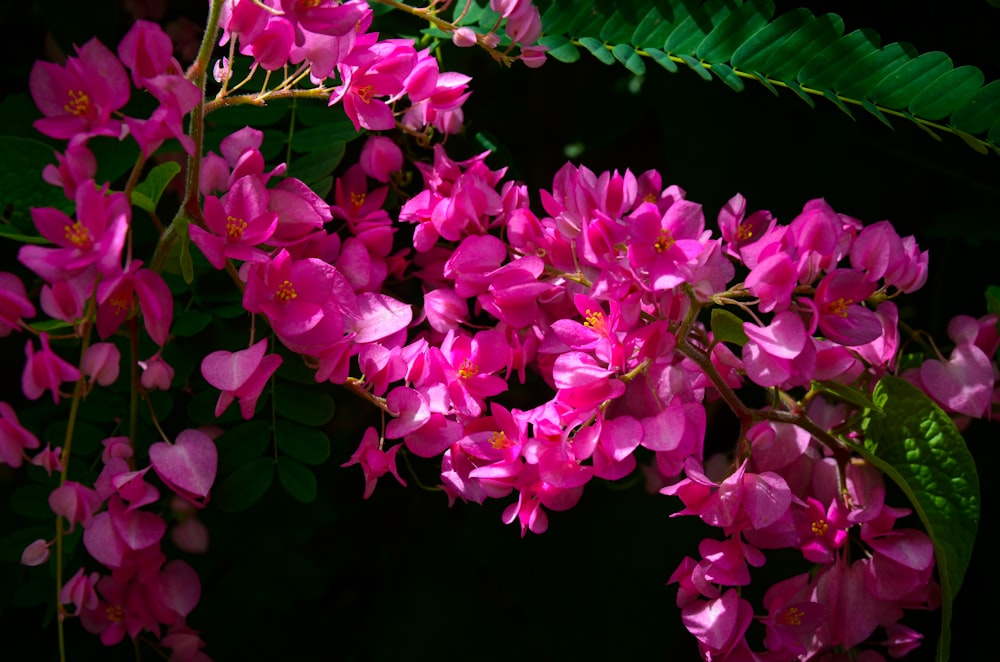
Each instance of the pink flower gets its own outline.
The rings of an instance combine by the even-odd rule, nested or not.
[[[216,196],[205,196],[204,217],[208,231],[194,225],[189,228],[191,239],[216,269],[224,269],[227,258],[248,261],[267,261],[267,254],[256,246],[269,240],[277,226],[278,214],[268,210],[268,193],[259,177],[248,175],[237,180],[221,202]]]
[[[103,342],[94,344],[87,348],[82,358],[81,365],[83,371],[89,378],[89,382],[92,386],[95,382],[103,386],[109,386],[118,379],[121,356],[117,346],[112,343]]]
[[[19,329],[22,317],[32,317],[35,313],[35,308],[27,297],[25,286],[19,277],[9,273],[0,272],[0,338],[9,335],[12,330]]]
[[[97,290],[98,300],[97,329],[102,338],[106,338],[113,334],[132,312],[134,297],[138,298],[144,325],[151,339],[161,347],[166,344],[173,315],[173,297],[163,278],[157,273],[148,269],[141,269],[142,262],[134,259],[123,272],[100,283]]]
[[[238,398],[242,415],[247,421],[252,418],[257,401],[271,376],[282,362],[282,356],[275,354],[265,355],[268,341],[264,339],[247,349],[235,352],[230,352],[222,350],[211,353],[204,358],[201,365],[202,374],[209,383],[221,391],[215,412],[218,418],[233,400]]]
[[[23,550],[21,558],[21,563],[26,566],[39,566],[46,562],[49,558],[49,547],[51,543],[41,539],[37,539],[31,543]]]
[[[0,402],[0,463],[5,463],[14,468],[20,467],[23,459],[24,449],[32,449],[40,447],[39,441],[35,435],[21,425],[15,412],[11,406],[4,402]]]
[[[882,335],[882,324],[876,313],[860,304],[875,291],[876,285],[866,279],[862,272],[845,269],[837,269],[826,275],[817,286],[815,296],[819,327],[827,339],[848,346],[865,345]]]
[[[47,390],[51,390],[54,402],[59,403],[59,387],[62,382],[75,381],[80,377],[79,370],[62,359],[51,350],[47,334],[41,333],[40,338],[42,347],[40,352],[36,353],[31,339],[27,342],[25,351],[27,360],[22,377],[22,391],[30,400],[36,400]]]
[[[401,170],[403,163],[403,154],[401,149],[388,137],[373,135],[368,138],[363,147],[359,160],[359,164],[366,175],[384,183],[388,182],[392,173]]]
[[[148,390],[159,389],[165,391],[169,390],[174,376],[174,370],[161,356],[159,352],[145,361],[139,361],[138,364],[143,370],[140,380],[143,387]]]
[[[45,117],[34,122],[35,128],[49,137],[82,142],[92,136],[101,135],[117,137],[121,134],[121,120],[111,118],[113,113],[123,107],[129,98],[130,86],[126,72],[120,61],[102,44],[95,38],[77,49],[77,57],[69,56],[64,68],[49,62],[36,62],[31,71],[29,83],[33,99]]]
[[[374,427],[368,427],[359,446],[349,461],[340,466],[345,467],[360,463],[363,470],[365,481],[364,499],[369,498],[374,491],[378,478],[388,473],[392,474],[402,486],[406,486],[405,482],[398,474],[395,462],[396,455],[401,446],[397,444],[387,451],[382,450],[378,434]]]

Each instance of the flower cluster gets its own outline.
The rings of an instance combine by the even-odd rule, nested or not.
[[[342,108],[356,131],[367,133],[357,159],[332,182],[332,202],[264,157],[264,131],[248,125],[221,139],[217,152],[205,149],[200,129],[185,133],[184,119],[207,111],[203,82],[211,48],[186,74],[174,58],[171,41],[156,24],[138,21],[113,52],[92,39],[62,66],[38,62],[30,77],[40,133],[69,143],[42,175],[73,203],[74,213],[35,207],[30,214],[41,241],[21,247],[18,261],[36,276],[37,306],[19,275],[0,272],[0,336],[29,329],[21,391],[28,400],[72,401],[65,446],[44,446],[7,403],[0,402],[0,461],[16,468],[27,461],[60,478],[48,501],[57,518],[56,536],[28,544],[21,562],[40,566],[56,547],[60,623],[73,615],[107,646],[148,631],[177,660],[206,660],[201,638],[185,621],[200,599],[201,581],[188,562],[168,558],[161,544],[169,525],[160,491],[171,492],[175,548],[196,553],[207,550],[207,531],[192,515],[209,504],[218,469],[217,426],[180,425],[172,436],[161,428],[150,391],[206,388],[219,418],[236,402],[242,419],[253,420],[287,357],[299,358],[316,384],[340,384],[381,410],[382,426],[368,426],[346,466],[361,465],[366,499],[386,473],[405,485],[396,463],[401,453],[440,460],[440,487],[451,503],[504,499],[503,521],[527,534],[547,531],[551,512],[573,508],[589,482],[643,476],[650,490],[681,499],[681,510],[720,530],[672,573],[682,619],[706,660],[807,659],[862,646],[867,660],[883,659],[870,642],[882,628],[892,657],[918,646],[922,636],[900,623],[905,610],[938,607],[934,546],[926,532],[906,526],[909,510],[887,503],[883,474],[854,451],[863,440],[862,409],[879,378],[899,373],[952,415],[986,417],[995,398],[996,318],[955,317],[947,331],[955,349],[904,366],[896,297],[919,289],[927,279],[928,253],[885,221],[866,226],[817,198],[786,224],[735,195],[719,213],[714,233],[701,206],[655,171],[598,172],[567,163],[533,209],[528,188],[487,165],[488,152],[456,161],[439,142],[425,161],[411,155],[438,134],[459,133],[470,78],[441,70],[434,52],[371,31],[374,11],[362,1],[216,0],[206,44],[230,48],[214,69],[221,88],[214,102],[260,104],[279,96],[319,97]],[[209,346],[192,362],[204,380],[176,376],[163,354],[175,339],[175,294],[160,272],[175,241],[230,278],[250,326],[245,350]],[[171,138],[190,156],[184,202],[146,265],[134,256],[133,192],[143,166]],[[544,61],[539,11],[527,0],[490,0],[500,20],[485,34],[442,22],[431,10],[413,10],[462,46],[477,44],[508,64],[514,44],[532,67]],[[125,382],[131,394],[129,434],[108,433],[92,476],[69,471],[72,426],[87,394]],[[135,139],[141,156],[123,192],[99,182],[91,138]],[[785,578],[766,590],[760,612],[740,593],[773,549],[799,553],[813,571]],[[234,97],[236,53],[259,69],[287,74],[271,91]],[[739,422],[739,434],[722,454],[706,438],[710,405],[725,404]],[[79,523],[89,561],[63,583],[63,540]],[[136,439],[139,398],[146,398],[160,441]],[[145,119],[125,114],[133,86],[154,98],[156,108]],[[517,380],[535,399],[524,409],[502,404]],[[77,364],[62,358],[69,339],[81,340]],[[756,620],[764,651],[746,634]],[[124,361],[117,338],[127,337],[131,356]],[[53,321],[32,328],[38,308]],[[497,52],[501,23],[509,48]],[[750,407],[763,390],[767,405]]]

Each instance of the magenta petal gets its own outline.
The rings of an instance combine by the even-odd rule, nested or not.
[[[188,429],[179,434],[174,444],[159,442],[151,446],[149,450],[150,461],[157,474],[176,492],[184,496],[207,497],[216,477],[217,465],[217,451],[214,443],[208,435],[198,430]]]
[[[366,292],[359,294],[357,300],[360,316],[355,323],[356,332],[355,343],[364,343],[371,342],[385,338],[407,327],[412,319],[412,311],[411,307],[388,296]]]
[[[210,353],[203,359],[201,367],[202,374],[208,383],[222,391],[234,391],[248,381],[260,365],[267,348],[267,340],[263,339],[248,349],[235,352],[230,352],[222,350]]]
[[[96,561],[112,569],[121,567],[123,558],[126,552],[126,547],[111,522],[111,515],[107,512],[102,512],[95,517],[91,526],[84,529],[83,542],[88,552]]]
[[[200,579],[192,567],[181,560],[172,560],[163,567],[160,575],[161,583],[160,587],[164,601],[170,608],[181,616],[186,617],[198,603],[201,593]]]
[[[928,393],[948,410],[981,418],[990,405],[994,382],[991,362],[984,352],[975,345],[960,345],[954,349],[949,361],[945,363],[935,360],[926,360],[920,368],[920,379]]]

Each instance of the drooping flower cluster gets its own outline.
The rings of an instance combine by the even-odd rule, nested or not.
[[[592,479],[617,480],[642,470],[652,490],[681,499],[682,510],[721,530],[722,539],[708,538],[673,573],[681,616],[706,660],[806,659],[863,645],[882,627],[894,656],[918,645],[922,636],[900,624],[904,609],[937,607],[933,545],[924,532],[896,525],[909,511],[886,504],[883,475],[851,453],[832,431],[851,427],[855,406],[826,399],[814,384],[831,384],[866,396],[880,376],[897,371],[900,344],[895,296],[917,290],[926,281],[928,254],[885,222],[867,226],[814,199],[788,225],[734,197],[718,215],[719,236],[707,226],[703,209],[654,171],[599,173],[567,163],[541,195],[542,213],[530,209],[528,188],[486,165],[487,153],[457,162],[438,143],[430,163],[414,163],[423,186],[405,191],[403,139],[368,134],[358,160],[334,181],[331,203],[263,157],[263,131],[248,126],[222,139],[218,153],[201,154],[182,121],[203,98],[173,58],[170,40],[152,23],[138,22],[113,53],[95,39],[62,66],[38,63],[31,76],[32,93],[43,114],[38,131],[70,142],[44,176],[76,204],[73,215],[52,208],[32,209],[32,221],[47,245],[24,245],[17,257],[40,281],[40,310],[87,340],[75,367],[49,332],[27,342],[21,391],[33,401],[49,391],[56,403],[118,382],[122,356],[112,339],[125,328],[137,346],[138,317],[157,351],[142,362],[136,391],[171,390],[175,372],[162,356],[174,323],[174,298],[163,277],[132,256],[132,211],[128,194],[96,183],[96,162],[87,142],[96,136],[135,139],[145,160],[174,137],[199,165],[187,237],[213,268],[230,272],[253,324],[246,350],[207,349],[197,363],[216,400],[216,418],[236,400],[242,417],[251,420],[284,358],[274,345],[301,356],[317,383],[345,384],[387,415],[381,430],[371,425],[345,466],[361,465],[366,499],[386,473],[405,486],[395,461],[401,453],[440,459],[441,487],[451,502],[505,499],[502,521],[537,534],[548,530],[550,512],[572,508]],[[61,616],[74,615],[107,645],[150,631],[179,660],[204,660],[202,640],[185,622],[200,597],[201,581],[188,563],[168,559],[160,544],[167,531],[157,482],[173,494],[171,510],[192,513],[208,504],[219,464],[212,430],[187,428],[148,446],[148,465],[137,469],[136,438],[108,437],[93,485],[67,479],[62,449],[42,444],[6,403],[0,403],[0,461],[17,468],[25,461],[63,474],[48,503],[72,530],[80,524],[84,547],[101,572],[78,570],[59,592]],[[221,4],[222,41],[270,73],[290,66],[344,111],[357,131],[401,130],[423,144],[435,132],[458,133],[470,78],[442,71],[432,51],[370,31],[374,12],[362,1],[228,0]],[[950,413],[985,417],[994,398],[996,319],[959,317],[947,329],[955,349],[902,374]],[[528,1],[490,0],[525,63],[541,63],[539,11]],[[770,586],[758,611],[739,592],[776,549],[794,549],[814,568]],[[0,336],[22,328],[37,311],[19,277],[0,273]],[[734,456],[706,456],[707,404],[726,403],[742,424]],[[496,399],[534,371],[548,388],[529,409],[507,408]],[[123,115],[131,81],[158,105],[146,120]],[[180,549],[205,550],[205,530],[189,517],[174,539]],[[461,27],[451,34],[455,44],[496,48],[500,38]],[[760,387],[782,393],[760,410],[744,405],[739,392]],[[22,559],[27,566],[46,563],[53,540],[28,544]],[[754,651],[745,634],[756,619],[763,629],[764,652]],[[391,287],[404,278],[419,282],[418,302]],[[711,308],[737,321],[726,330],[701,314]],[[215,69],[224,94],[233,66],[225,59]],[[398,210],[387,209],[390,188],[403,199]]]

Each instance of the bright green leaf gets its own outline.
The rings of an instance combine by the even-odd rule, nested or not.
[[[812,108],[815,108],[815,103],[811,95],[806,92],[793,80],[786,81],[786,86],[808,105]]]
[[[672,25],[663,16],[657,7],[653,7],[645,15],[637,26],[630,41],[635,47],[643,49],[650,47],[658,48],[662,46],[672,30]]]
[[[677,65],[671,57],[665,53],[659,50],[651,48],[647,48],[645,52],[656,62],[670,73],[675,73],[679,70]]]
[[[982,86],[986,76],[978,68],[966,65],[958,67],[943,74],[909,101],[909,109],[915,116],[933,121],[939,120],[948,116],[972,97]]]
[[[953,127],[970,134],[977,134],[987,131],[1000,115],[1000,79],[988,84],[981,89],[951,115],[950,123]]]
[[[607,65],[615,63],[615,58],[605,46],[603,42],[593,37],[584,37],[580,39],[580,43],[600,61]]]
[[[620,62],[631,72],[637,76],[641,76],[645,74],[645,64],[642,59],[632,47],[626,44],[622,43],[615,46],[612,50],[612,55]]]
[[[283,456],[277,459],[277,468],[279,480],[288,493],[297,500],[303,503],[309,503],[316,499],[317,493],[317,483],[315,475],[309,468],[289,457]]]
[[[165,189],[182,168],[179,163],[172,161],[168,161],[152,168],[144,180],[135,187],[132,194],[132,203],[147,212],[153,214]]]
[[[921,55],[903,65],[879,82],[870,94],[870,99],[884,107],[898,109],[906,108],[910,101],[922,90],[953,68],[951,59],[943,52],[929,52]]]
[[[274,458],[262,457],[251,461],[237,469],[221,482],[217,489],[213,490],[213,502],[224,512],[235,513],[246,509],[259,500],[268,490],[273,480],[275,463]]]
[[[772,55],[780,53],[783,61],[793,49],[785,48],[784,44],[803,28],[808,21],[813,20],[812,14],[807,8],[799,8],[783,14],[755,33],[742,43],[731,56],[731,64],[735,67],[745,70],[755,69],[764,70],[764,66]]]
[[[704,80],[711,81],[711,73],[696,59],[690,55],[680,54],[677,56]]]
[[[742,80],[731,67],[720,62],[712,65],[711,71],[715,74],[728,86],[736,92],[742,92],[745,86]]]
[[[892,478],[909,498],[933,542],[941,587],[943,625],[938,651],[939,659],[946,659],[950,636],[951,604],[963,581],[971,557],[980,517],[980,491],[975,462],[952,419],[925,394],[902,378],[885,376],[877,384],[873,394],[875,401],[883,404],[883,414],[873,414],[866,420],[864,448],[858,450],[870,461]]]
[[[870,100],[866,99],[862,102],[862,107],[871,114],[873,115],[892,130],[894,128],[891,123],[879,109]]]
[[[835,93],[830,90],[823,90],[823,96],[834,104],[852,119],[854,119],[853,115],[846,105]]]
[[[814,56],[799,71],[795,78],[804,86],[815,88],[831,88],[843,72],[845,62],[855,62],[876,51],[880,43],[880,37],[872,30],[856,30],[839,38]]]
[[[727,62],[736,50],[749,38],[764,27],[774,13],[775,8],[773,0],[750,0],[728,15],[710,31],[696,48],[696,54],[699,59],[712,64]]]
[[[704,3],[692,3],[687,8],[691,13],[677,24],[664,44],[663,49],[669,53],[679,55],[694,55],[697,51],[698,47],[708,34],[728,16],[736,6],[731,0],[709,0]]]
[[[326,433],[319,429],[305,427],[284,419],[278,419],[276,426],[276,437],[278,446],[281,451],[306,464],[313,465],[319,465],[327,460],[331,452],[331,443]]]
[[[276,387],[274,397],[278,414],[293,421],[309,426],[319,426],[328,422],[333,416],[335,407],[333,397],[315,386],[307,387],[299,384],[279,382]]]
[[[892,43],[854,62],[845,68],[837,79],[833,86],[839,95],[855,99],[867,98],[879,82],[900,68],[916,55],[911,45],[899,43]]]
[[[741,347],[748,341],[748,337],[744,331],[743,320],[730,311],[723,308],[713,308],[711,312],[710,324],[714,338],[720,341],[725,342],[732,343]]]
[[[547,48],[547,55],[557,60],[566,63],[576,62],[580,57],[579,49],[574,45],[570,39],[561,35],[548,35],[539,39],[539,44]]]
[[[845,26],[840,16],[829,13],[814,18],[810,16],[789,38],[782,43],[780,48],[771,52],[765,63],[758,68],[769,72],[774,78],[786,81],[795,79],[801,68],[812,58],[843,35]]]

